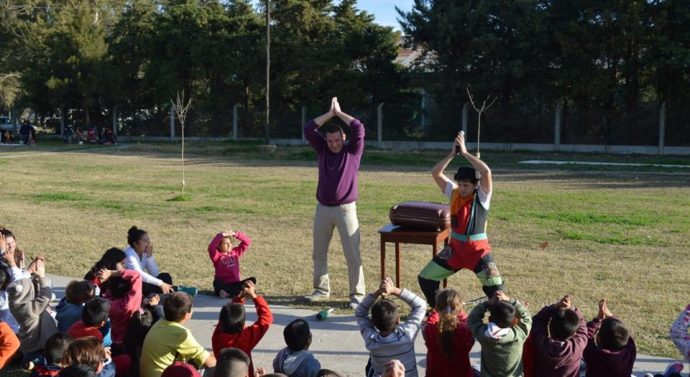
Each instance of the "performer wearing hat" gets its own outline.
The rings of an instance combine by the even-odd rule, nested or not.
[[[461,131],[455,139],[450,153],[433,167],[432,176],[443,193],[450,199],[451,219],[451,239],[449,245],[433,258],[418,275],[419,284],[430,306],[434,308],[436,292],[442,280],[462,269],[471,269],[481,281],[484,293],[490,298],[498,291],[503,289],[503,279],[492,257],[491,250],[486,233],[486,227],[492,190],[492,179],[490,169],[483,161],[467,152],[464,133]],[[472,167],[460,167],[454,177],[455,182],[451,181],[443,172],[456,154],[464,157]]]

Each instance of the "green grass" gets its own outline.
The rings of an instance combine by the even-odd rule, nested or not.
[[[84,201],[87,199],[84,195],[80,193],[60,192],[44,192],[46,193],[41,193],[33,197],[36,200],[40,202],[51,202],[74,201]]]
[[[243,230],[256,241],[241,261],[243,274],[257,276],[260,290],[273,303],[289,304],[312,288],[311,235],[317,174],[313,151],[305,147],[279,147],[274,154],[262,154],[257,143],[187,143],[186,188],[182,195],[179,144],[159,143],[83,148],[52,143],[32,148],[0,149],[0,161],[4,174],[0,190],[3,215],[1,224],[15,231],[19,245],[30,255],[45,255],[50,273],[81,277],[108,247],[125,245],[127,229],[134,224],[150,232],[159,264],[180,283],[211,290],[213,271],[205,250],[214,233],[228,229]],[[482,156],[493,169],[495,186],[488,229],[497,262],[506,279],[509,294],[529,303],[532,312],[570,292],[587,318],[596,314],[596,301],[606,296],[612,310],[632,328],[641,353],[677,357],[677,352],[667,337],[669,325],[689,300],[683,287],[690,286],[687,262],[690,258],[690,169],[656,169],[627,167],[539,166],[517,164],[524,159],[545,159],[690,164],[690,157],[626,156],[507,153],[483,152]],[[432,151],[410,152],[383,151],[367,148],[360,172],[360,198],[357,203],[362,237],[361,249],[368,288],[375,288],[379,277],[379,238],[377,230],[388,222],[388,209],[398,202],[408,200],[444,201],[428,172],[445,152]],[[334,307],[347,302],[347,273],[336,233],[331,245],[330,267]],[[430,258],[430,247],[402,245],[403,285],[419,293],[415,276]],[[474,275],[464,270],[449,279],[467,300],[483,295]],[[389,261],[388,272],[392,275],[394,266]],[[455,161],[449,171],[459,166]]]
[[[167,201],[172,202],[187,202],[191,200],[192,198],[191,194],[185,193],[183,194],[177,195],[167,200]]]

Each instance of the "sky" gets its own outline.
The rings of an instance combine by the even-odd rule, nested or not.
[[[404,11],[408,11],[412,9],[413,4],[413,0],[358,0],[357,4],[357,8],[364,10],[374,15],[377,23],[386,26],[391,26],[400,31],[400,26],[397,21],[398,15],[395,10],[395,6]]]
[[[398,16],[394,6],[398,6],[401,10],[406,11],[411,10],[414,2],[414,0],[357,0],[357,8],[375,16],[375,20],[379,25],[390,26],[397,30],[401,29],[397,20]],[[258,3],[258,0],[253,0],[254,4]]]

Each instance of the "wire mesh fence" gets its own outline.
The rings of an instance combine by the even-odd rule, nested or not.
[[[558,131],[560,144],[656,146],[663,126],[664,144],[670,146],[690,146],[690,104],[670,103],[663,106],[657,102],[642,103],[630,109],[604,110],[567,103],[523,102],[525,103],[497,104],[484,112],[481,119],[481,142],[554,144]],[[468,103],[451,106],[438,106],[432,103],[406,103],[374,104],[366,108],[343,109],[366,124],[366,138],[370,140],[401,141],[450,141],[459,130],[465,128],[470,141],[477,141],[478,114]],[[265,108],[247,108],[238,104],[224,109],[191,108],[185,123],[185,137],[256,139],[266,138]],[[100,129],[111,127],[114,119],[117,136],[146,137],[180,137],[183,131],[180,122],[168,107],[156,109],[133,109],[119,108],[106,114],[96,127]],[[268,129],[270,139],[301,139],[303,124],[326,111],[322,106],[305,105],[293,109],[272,112]],[[54,121],[55,133],[59,132],[59,122]],[[82,125],[85,130],[90,125]]]

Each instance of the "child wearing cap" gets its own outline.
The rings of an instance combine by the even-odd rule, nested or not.
[[[257,280],[253,277],[243,280],[240,277],[240,266],[239,262],[240,258],[247,250],[251,246],[252,241],[247,235],[241,232],[228,230],[217,234],[209,244],[208,249],[209,256],[215,268],[215,275],[213,283],[214,291],[216,295],[222,298],[234,297],[240,293],[244,287],[244,282],[251,280],[254,284]],[[233,248],[232,242],[233,237],[240,243]]]
[[[451,239],[449,245],[432,259],[419,274],[418,278],[420,286],[430,306],[435,307],[435,296],[441,281],[462,269],[468,269],[475,272],[481,283],[484,292],[490,299],[498,291],[503,289],[503,279],[493,259],[486,232],[486,228],[492,189],[492,175],[488,165],[467,151],[464,133],[460,132],[455,139],[451,152],[434,166],[431,174],[439,188],[450,199],[451,221]],[[443,172],[454,157],[460,153],[473,167],[460,167],[454,177],[455,182],[451,181]]]

